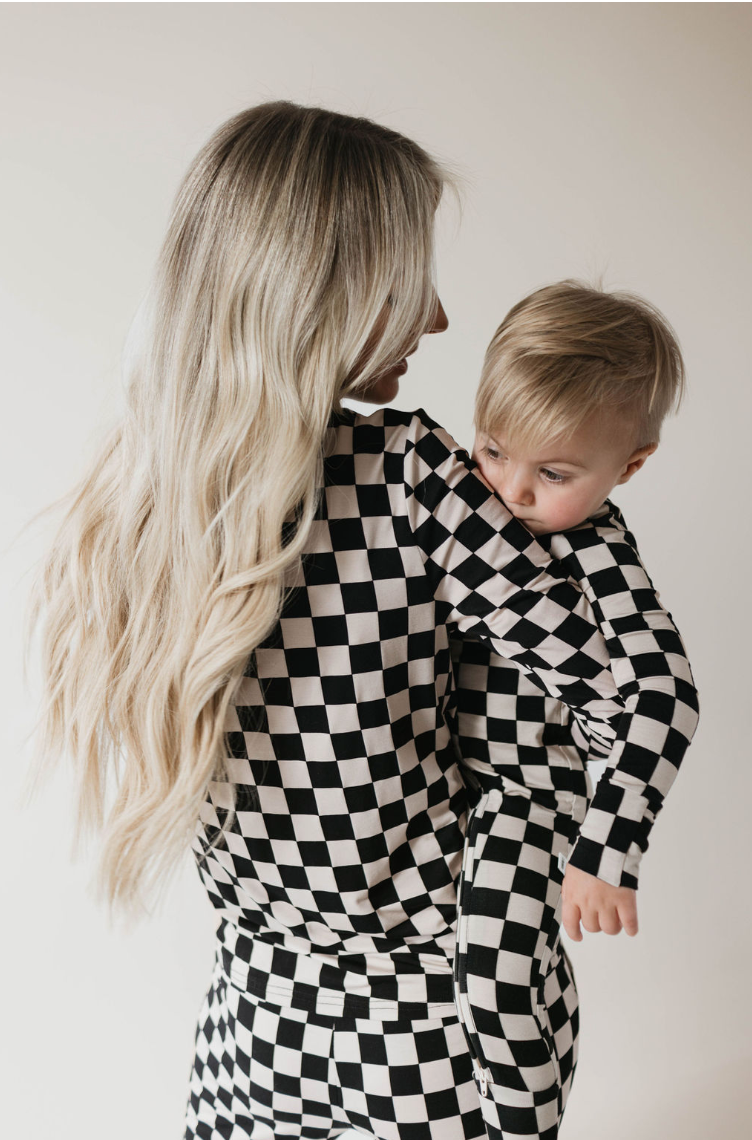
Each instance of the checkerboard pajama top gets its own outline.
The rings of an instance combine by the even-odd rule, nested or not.
[[[228,718],[230,777],[237,791],[237,813],[224,837],[208,851],[227,815],[229,789],[218,780],[210,786],[193,843],[200,874],[220,918],[217,935],[223,966],[235,985],[275,1004],[336,1015],[397,1020],[455,1014],[452,979],[457,899],[468,799],[445,717],[455,696],[449,634],[476,634],[542,682],[551,696],[602,724],[613,716],[616,691],[607,646],[586,596],[477,475],[467,454],[425,413],[385,409],[365,418],[348,409],[332,417],[324,490],[301,569],[294,578],[279,623],[251,655]],[[625,742],[636,756],[651,718],[665,737],[671,720],[661,691],[624,724]],[[601,808],[618,815],[620,802],[604,800]]]
[[[491,643],[470,636],[450,638],[456,685],[456,707],[449,715],[461,763],[477,773],[484,788],[496,783],[516,792],[521,784],[542,806],[568,811],[576,795],[591,801],[568,862],[616,886],[638,887],[639,864],[648,846],[648,837],[695,730],[699,711],[697,693],[682,639],[642,563],[633,537],[619,508],[608,499],[587,522],[567,531],[538,537],[541,542],[590,600],[610,652],[612,672],[619,695],[609,720],[601,722],[568,708],[545,692],[537,678],[495,652]],[[584,763],[605,758],[610,761],[593,791]]]

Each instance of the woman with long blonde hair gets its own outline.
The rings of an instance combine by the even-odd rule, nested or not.
[[[423,411],[379,410],[367,418],[341,406],[348,394],[380,405],[393,399],[420,338],[448,324],[434,286],[433,220],[449,174],[416,143],[368,120],[278,101],[247,109],[221,126],[194,159],[177,196],[151,288],[134,327],[126,356],[127,410],[71,498],[31,599],[30,627],[40,625],[44,696],[39,756],[70,754],[79,777],[79,829],[104,829],[99,881],[111,903],[134,914],[191,848],[219,920],[215,970],[198,1020],[185,1137],[335,1136],[350,1126],[388,1140],[467,1140],[485,1135],[470,1057],[453,1000],[452,955],[467,798],[445,720],[454,693],[447,630],[483,637],[558,694],[568,678],[570,702],[596,700],[610,660],[586,599],[474,471],[466,453]]]

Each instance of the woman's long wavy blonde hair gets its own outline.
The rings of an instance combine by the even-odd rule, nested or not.
[[[67,751],[77,772],[76,844],[84,832],[104,830],[97,884],[110,902],[133,914],[155,887],[163,886],[191,841],[210,781],[227,779],[225,716],[251,651],[268,635],[281,613],[287,576],[305,548],[321,489],[328,420],[343,396],[361,390],[413,348],[434,317],[434,216],[448,172],[411,140],[368,120],[283,101],[247,108],[222,125],[196,156],[177,194],[151,285],[129,335],[124,356],[125,411],[82,480],[63,500],[68,510],[32,586],[27,616],[27,651],[38,627],[43,691],[35,777]]]

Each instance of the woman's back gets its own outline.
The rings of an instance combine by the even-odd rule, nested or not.
[[[275,630],[251,656],[226,724],[232,748],[231,776],[238,785],[238,815],[225,845],[212,852],[200,871],[213,903],[223,915],[219,939],[233,955],[232,974],[247,990],[262,987],[278,1003],[301,998],[300,983],[316,986],[317,1009],[365,1015],[370,1003],[452,1003],[451,970],[466,796],[443,714],[452,691],[447,628],[438,609],[425,559],[414,534],[403,469],[405,452],[430,439],[440,446],[426,416],[387,410],[366,418],[348,410],[336,419],[335,440],[326,464],[326,488],[300,572]],[[221,816],[223,785],[214,783],[202,816],[201,837],[206,845]],[[239,939],[235,927],[254,936]]]

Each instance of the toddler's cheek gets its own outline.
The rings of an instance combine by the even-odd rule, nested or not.
[[[494,469],[493,465],[485,461],[480,457],[473,453],[473,457],[478,464],[479,470],[485,479],[494,490],[501,496],[501,482],[498,477],[498,470]]]
[[[589,501],[586,496],[572,495],[552,505],[548,512],[546,521],[553,531],[563,531],[577,525],[586,519],[590,513],[589,506]]]

